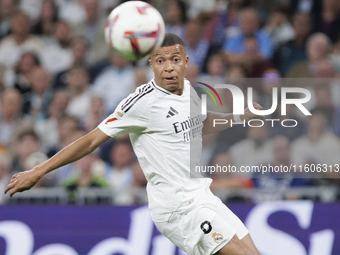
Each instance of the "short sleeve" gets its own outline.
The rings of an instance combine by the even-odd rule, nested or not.
[[[117,137],[122,136],[129,133],[141,133],[148,128],[150,121],[150,109],[148,109],[149,105],[150,98],[146,96],[148,94],[148,90],[144,90],[140,88],[135,91],[137,92],[131,94],[126,98],[121,101],[113,113],[110,115],[98,125],[98,128],[106,134],[111,137]]]

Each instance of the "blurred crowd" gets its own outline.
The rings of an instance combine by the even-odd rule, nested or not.
[[[284,128],[280,125],[252,128],[234,127],[226,131],[204,137],[202,165],[214,164],[235,166],[269,164],[275,165],[306,164],[323,164],[334,165],[340,163],[340,40],[340,1],[335,0],[149,0],[148,2],[158,9],[164,18],[167,32],[174,33],[181,37],[185,43],[190,63],[185,75],[195,87],[197,80],[211,85],[223,83],[231,79],[261,78],[261,82],[252,82],[256,101],[269,110],[271,104],[273,87],[282,87],[281,78],[306,78],[298,86],[308,88],[312,94],[312,99],[307,108],[313,113],[312,117],[304,118],[297,113],[298,109],[288,105],[286,118],[297,119],[299,123],[296,128]],[[0,0],[0,190],[4,189],[13,174],[29,169],[45,161],[61,149],[92,130],[115,109],[116,105],[137,87],[153,78],[152,72],[148,66],[148,58],[132,63],[121,57],[108,47],[104,39],[104,30],[107,16],[114,7],[123,2],[116,0]],[[128,136],[105,142],[93,153],[76,162],[48,174],[37,183],[36,187],[64,187],[71,192],[81,187],[111,188],[115,193],[115,203],[122,205],[136,203],[138,199],[128,190],[146,187],[146,181],[134,154]],[[262,189],[273,196],[265,199],[284,199],[282,190],[294,187],[329,185],[340,185],[336,178],[312,179],[308,178],[221,178],[215,177],[212,188],[217,191],[242,188],[253,188]],[[227,90],[222,96],[227,104],[228,110],[232,112],[232,99]],[[275,112],[272,116],[282,120],[282,115]]]

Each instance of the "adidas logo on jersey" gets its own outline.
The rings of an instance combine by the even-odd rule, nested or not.
[[[166,118],[168,118],[177,114],[179,113],[174,109],[175,108],[170,107],[167,115]]]

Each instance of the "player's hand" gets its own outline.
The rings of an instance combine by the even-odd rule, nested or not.
[[[248,106],[245,110],[244,115],[240,116],[241,119],[246,121],[246,122],[252,119],[258,119],[265,120],[265,117],[262,115],[257,115],[251,112]],[[263,107],[259,104],[255,102],[253,102],[253,107],[257,110],[263,110]]]
[[[9,194],[11,198],[15,193],[20,192],[27,190],[31,188],[38,182],[41,177],[38,173],[38,171],[34,171],[34,167],[32,170],[28,170],[14,175],[13,176],[10,182],[6,188],[4,192],[6,194],[9,190],[10,192]]]

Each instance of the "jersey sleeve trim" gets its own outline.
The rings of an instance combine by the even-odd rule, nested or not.
[[[124,113],[126,113],[130,110],[132,106],[134,106],[136,102],[142,98],[144,96],[148,94],[154,90],[154,89],[150,84],[148,85],[143,87],[139,89],[138,93],[136,93],[127,98],[125,102],[122,104],[121,109]]]
[[[156,86],[154,82],[155,81],[151,81],[152,84],[154,88],[168,95],[172,94],[171,93],[166,91],[165,89],[162,89]]]

